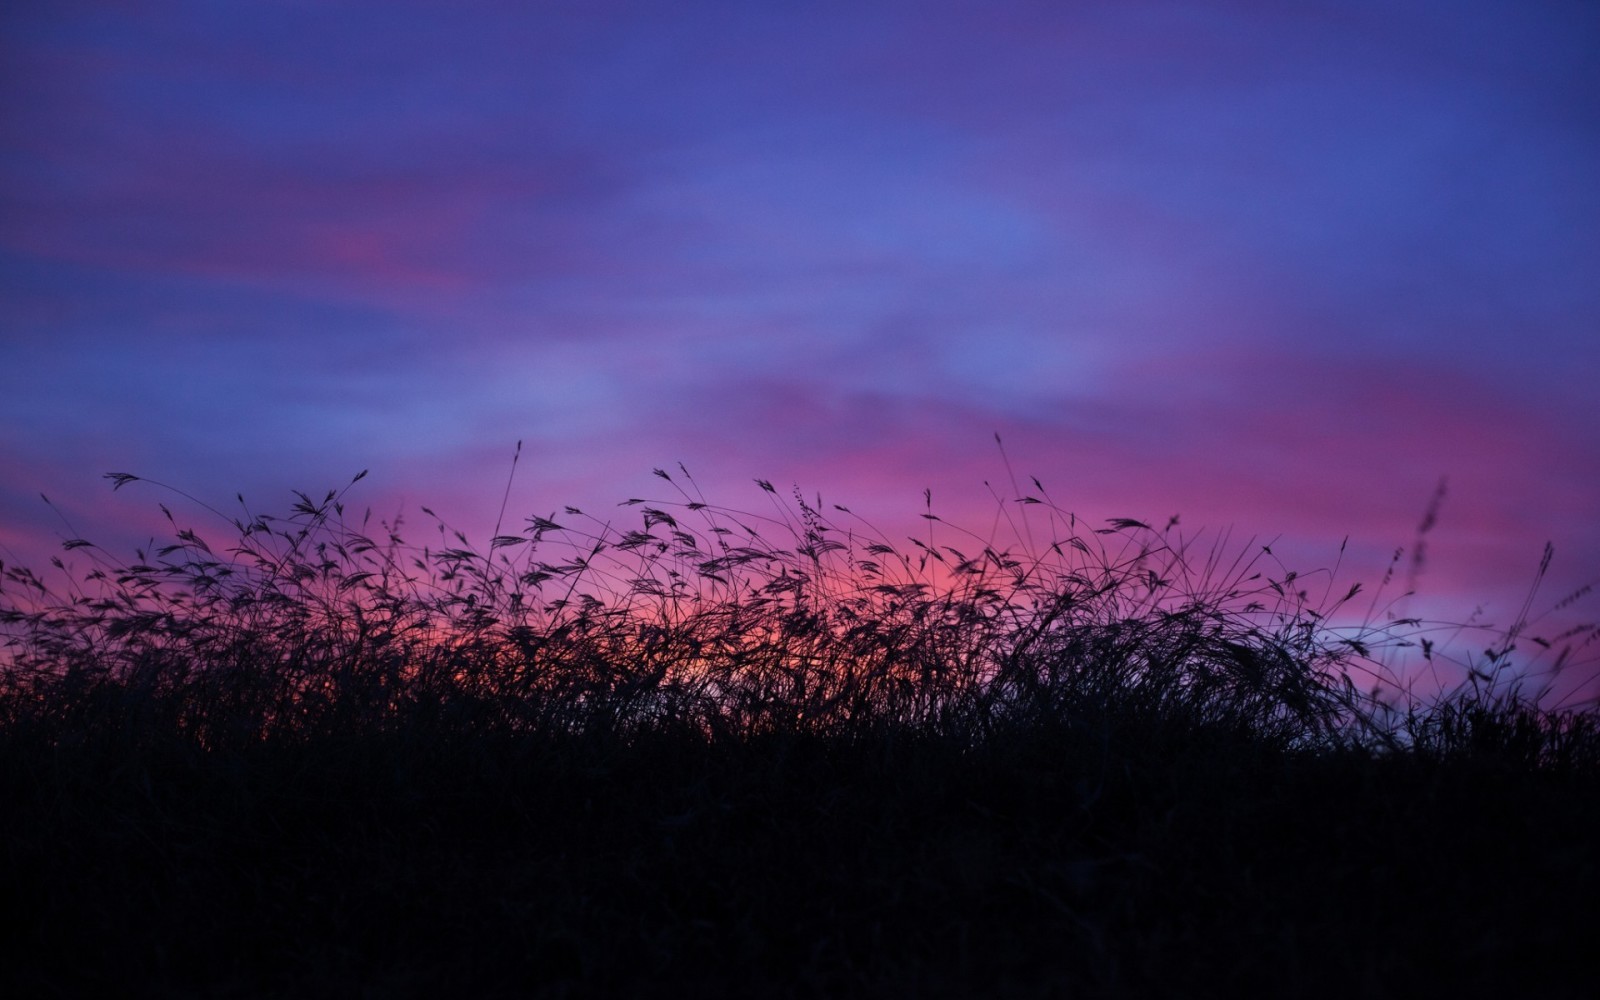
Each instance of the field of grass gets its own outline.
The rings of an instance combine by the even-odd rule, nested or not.
[[[962,531],[926,510],[926,537],[892,542],[846,511],[773,489],[763,515],[712,505],[682,470],[661,473],[672,501],[627,501],[610,522],[568,507],[476,548],[438,521],[425,548],[346,510],[342,493],[302,497],[288,516],[225,515],[231,540],[217,546],[172,514],[172,542],[123,562],[80,540],[49,579],[14,565],[0,573],[0,777],[4,939],[0,989],[6,996],[1383,996],[1590,996],[1600,967],[1600,707],[1545,705],[1519,641],[1566,669],[1593,669],[1594,625],[1535,642],[1518,625],[1462,660],[1463,684],[1426,700],[1407,695],[1401,661],[1452,657],[1423,622],[1351,614],[1371,598],[1325,574],[1295,575],[1264,550],[1232,552],[1131,520],[1086,525],[1036,490],[1001,507],[1014,546]]]

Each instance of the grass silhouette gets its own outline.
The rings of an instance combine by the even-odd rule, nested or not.
[[[1124,517],[1093,528],[1053,503],[1040,484],[1000,507],[1014,544],[967,532],[925,508],[926,537],[892,541],[849,512],[757,480],[771,507],[759,515],[712,504],[679,466],[667,500],[628,499],[616,521],[567,507],[476,547],[430,512],[432,545],[408,545],[400,526],[347,517],[344,491],[298,496],[288,515],[220,514],[234,538],[218,547],[167,510],[173,541],[122,563],[81,538],[65,543],[93,566],[59,584],[6,565],[0,592],[0,752],[11,954],[2,974],[31,996],[113,989],[124,995],[1061,995],[1386,995],[1506,989],[1586,996],[1595,968],[1600,712],[1593,703],[1550,707],[1517,644],[1551,647],[1555,670],[1584,664],[1595,626],[1535,641],[1522,618],[1460,666],[1464,682],[1426,701],[1408,695],[1399,657],[1449,658],[1423,621],[1353,614],[1361,588],[1284,569],[1266,546],[1230,551]]]

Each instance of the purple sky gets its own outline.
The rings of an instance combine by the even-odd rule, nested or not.
[[[992,436],[1002,434],[1013,465],[1082,516],[1164,519],[1271,540],[1303,572],[1331,565],[1348,534],[1342,579],[1375,581],[1397,545],[1409,545],[1440,476],[1450,479],[1421,584],[1430,613],[1505,622],[1521,604],[1547,539],[1557,551],[1539,608],[1600,574],[1600,7],[1590,2],[1018,3],[755,3],[21,2],[0,14],[0,558],[38,563],[68,531],[37,498],[45,491],[82,533],[104,543],[156,530],[156,490],[110,492],[100,473],[123,470],[172,483],[223,506],[242,490],[256,508],[285,510],[291,487],[319,492],[371,467],[352,499],[382,512],[423,502],[481,538],[493,523],[516,439],[526,441],[512,505],[519,515],[664,494],[650,468],[684,462],[715,501],[755,509],[757,476],[848,504],[891,532],[914,522],[927,486],[945,516],[985,531],[995,508],[982,483],[1007,478]]]

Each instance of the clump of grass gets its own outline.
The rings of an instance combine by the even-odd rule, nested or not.
[[[1377,684],[1395,679],[1383,656],[1417,643],[1418,620],[1335,626],[1361,587],[1331,601],[1331,576],[1316,607],[1303,577],[1274,564],[1270,546],[1231,554],[1182,539],[1175,517],[1163,530],[1123,517],[1094,529],[1054,504],[1040,485],[1014,503],[1034,519],[1014,534],[1033,536],[1042,511],[1051,541],[1022,552],[947,524],[928,507],[928,538],[893,542],[837,504],[829,510],[757,479],[773,509],[761,515],[709,503],[680,466],[672,500],[625,500],[638,519],[603,521],[574,508],[528,519],[520,534],[495,534],[482,552],[432,514],[435,544],[407,545],[399,525],[347,520],[344,493],[300,494],[286,518],[249,512],[225,519],[237,537],[220,549],[172,515],[173,541],[119,564],[82,539],[65,545],[95,555],[93,569],[58,592],[24,567],[5,567],[0,609],[5,651],[0,696],[7,726],[58,726],[119,712],[142,727],[167,727],[205,748],[349,732],[456,730],[462,733],[594,732],[621,735],[664,728],[734,739],[775,732],[849,737],[899,727],[970,746],[1013,726],[1096,725],[1111,717],[1191,730],[1224,729],[1285,748],[1384,747],[1452,748],[1499,732],[1525,756],[1527,740],[1572,748],[1590,716],[1547,712],[1505,679],[1520,624],[1452,696],[1431,710],[1379,701]],[[1563,637],[1593,640],[1592,625]],[[140,479],[111,474],[117,489]]]
[[[1546,995],[1581,995],[1555,972],[1529,972],[1510,955],[1580,953],[1592,939],[1593,906],[1566,922],[1530,921],[1484,936],[1473,959],[1445,968],[1460,940],[1507,912],[1564,912],[1600,878],[1584,851],[1600,787],[1600,717],[1593,706],[1551,706],[1514,656],[1529,616],[1458,667],[1467,679],[1431,701],[1407,697],[1399,657],[1446,663],[1435,625],[1353,614],[1360,588],[1286,570],[1266,545],[1234,550],[1125,517],[1092,527],[1055,504],[1038,482],[1001,507],[1010,543],[948,524],[926,502],[922,537],[892,540],[844,508],[757,480],[769,509],[753,513],[710,503],[682,467],[656,473],[673,494],[627,500],[608,518],[565,507],[476,546],[429,511],[428,544],[407,543],[401,525],[348,514],[346,490],[302,494],[285,515],[213,512],[232,537],[215,544],[167,510],[173,540],[124,563],[80,539],[66,546],[91,565],[81,576],[0,566],[0,757],[10,902],[35,962],[6,969],[29,993],[51,982],[120,983],[136,968],[154,993],[640,993],[693,989],[703,993],[1162,994],[1190,991],[1196,976],[1232,990],[1381,995],[1410,988],[1532,983]],[[1557,667],[1581,661],[1595,628],[1558,635]],[[96,957],[41,958],[87,936],[104,942]],[[1370,912],[1384,893],[1411,902]]]

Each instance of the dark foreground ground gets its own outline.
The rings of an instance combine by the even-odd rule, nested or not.
[[[1600,777],[1593,768],[1535,769],[1494,754],[1380,759],[1364,754],[1296,756],[1223,736],[1130,726],[997,735],[975,752],[900,732],[846,742],[798,736],[713,745],[684,735],[613,739],[372,737],[212,753],[125,733],[53,748],[9,734],[2,757],[4,996],[408,997],[459,996],[1592,996],[1600,966]]]

